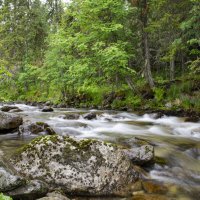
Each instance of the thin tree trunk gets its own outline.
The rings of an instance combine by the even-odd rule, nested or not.
[[[153,88],[155,86],[154,83],[151,71],[150,59],[150,55],[148,41],[148,35],[145,31],[144,36],[144,44],[145,60],[145,64],[144,69],[145,77],[150,87]]]
[[[182,75],[184,73],[185,65],[183,52],[181,55],[181,69]]]
[[[142,24],[142,31],[143,37],[142,35],[142,40],[144,47],[144,58],[145,62],[144,69],[144,73],[146,80],[151,88],[155,87],[151,71],[150,56],[149,45],[148,38],[148,34],[145,29],[147,28],[148,20],[148,5],[147,0],[132,0],[130,1],[133,6],[137,6],[140,11],[140,20]]]
[[[173,56],[170,61],[170,81],[174,80],[175,66],[175,61]]]

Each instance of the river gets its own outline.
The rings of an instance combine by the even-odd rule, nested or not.
[[[43,113],[39,108],[25,105],[23,104],[14,104],[24,111],[19,114],[23,117],[24,121],[29,120],[33,122],[41,121],[48,123],[59,135],[70,135],[81,138],[95,138],[122,144],[126,143],[134,137],[138,137],[150,141],[155,147],[155,156],[161,158],[162,162],[158,162],[158,163],[146,168],[151,179],[158,180],[167,184],[172,184],[182,189],[175,191],[177,199],[200,199],[200,123],[184,122],[184,118],[176,117],[169,117],[165,116],[158,119],[155,118],[155,114],[150,114],[138,115],[134,113],[126,112],[92,110],[68,108],[54,109],[54,112],[48,113]],[[0,157],[3,153],[4,156],[8,157],[19,147],[27,143],[35,137],[37,137],[32,135],[20,136],[16,133],[4,135],[0,134]],[[87,120],[81,117],[76,120],[71,120],[63,119],[62,116],[66,113],[82,113],[94,112],[98,114],[97,119],[91,120]]]

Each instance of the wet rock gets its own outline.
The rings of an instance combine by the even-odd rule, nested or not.
[[[7,106],[3,106],[1,109],[1,111],[5,112],[9,112],[11,110],[16,109],[20,109],[16,106],[5,105]]]
[[[37,105],[38,107],[38,103],[36,102],[32,102],[28,105],[36,107]]]
[[[167,164],[167,159],[164,159],[166,158],[156,156],[154,159],[155,163],[160,165],[163,166]]]
[[[46,197],[44,197],[36,200],[71,200],[59,192],[55,191],[57,192],[52,192],[47,194]]]
[[[7,195],[11,196],[15,199],[25,200],[30,199],[35,199],[43,196],[47,193],[49,189],[48,190],[48,185],[44,182],[40,180],[30,180],[32,181],[25,183],[27,184],[11,191],[7,192]]]
[[[158,119],[164,117],[165,115],[161,112],[157,112],[159,113],[155,113],[153,116],[154,119]]]
[[[9,132],[10,130],[17,129],[22,123],[23,122],[22,117],[19,116],[14,114],[8,113],[0,112],[0,133],[5,132]]]
[[[140,165],[141,165],[152,162],[154,159],[154,147],[151,145],[144,145],[140,147],[136,147],[126,150],[125,151],[126,155],[131,159],[133,163]]]
[[[128,139],[123,142],[124,144],[125,145],[131,148],[134,147],[140,147],[146,145],[151,145],[151,143],[147,140],[141,138],[135,137]],[[140,122],[139,124],[135,124],[137,125],[141,125]],[[144,125],[143,123],[142,125]]]
[[[56,132],[52,129],[54,128],[48,127],[45,129],[45,132],[49,135],[56,135]]]
[[[45,106],[42,110],[42,112],[53,112],[54,111],[53,108],[52,108],[49,106]]]
[[[70,193],[78,195],[105,195],[118,194],[120,191],[125,189],[126,185],[135,182],[138,177],[138,173],[134,169],[132,163],[125,155],[123,151],[114,145],[100,141],[88,139],[80,140],[74,138],[55,135],[56,136],[49,136],[39,137],[23,148],[19,154],[12,158],[11,162],[17,171],[25,176],[35,179],[45,180],[51,186],[51,189],[61,188],[65,193]]]
[[[96,119],[96,114],[94,113],[86,113],[88,114],[84,114],[83,117],[85,119],[89,120]]]
[[[8,112],[10,113],[23,112],[23,110],[22,110],[18,108],[17,109],[13,109]]]
[[[79,119],[80,115],[75,113],[68,113],[70,114],[66,114],[63,116],[63,120],[64,119],[74,120]]]
[[[142,182],[143,181],[139,180],[137,181],[133,184],[131,186],[131,191],[135,192],[138,191],[142,191],[143,190],[142,186]]]
[[[45,104],[45,106],[51,106],[52,105],[51,101],[47,101]]]
[[[44,129],[40,126],[34,123],[30,123],[32,124],[25,125],[21,125],[19,128],[18,134],[19,133],[21,135],[25,135],[25,134],[29,135],[33,134],[37,134],[43,131]]]
[[[0,157],[0,192],[5,192],[16,188],[21,186],[25,184],[25,180],[22,177],[18,176],[16,172],[3,157]]]
[[[137,194],[131,199],[134,200],[171,200],[173,199],[166,197],[168,196],[163,195],[149,194]]]
[[[166,194],[168,192],[168,188],[159,182],[145,181],[144,182],[143,180],[142,185],[144,189],[147,193],[156,194]]]
[[[54,130],[47,124],[43,122],[37,122],[35,123],[28,123],[24,124],[19,127],[19,132],[18,130],[19,135],[24,135],[39,134],[43,134],[54,135],[56,134]]]
[[[199,122],[200,121],[200,117],[198,116],[189,116],[191,117],[186,117],[185,120],[185,122]]]
[[[186,154],[191,157],[195,159],[200,160],[200,148],[195,147],[197,148],[192,148],[185,151]]]

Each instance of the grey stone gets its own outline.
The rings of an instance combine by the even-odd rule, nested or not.
[[[14,157],[11,161],[17,171],[25,176],[46,181],[52,187],[51,189],[61,188],[66,193],[70,193],[78,195],[104,195],[117,194],[127,186],[127,184],[132,183],[138,178],[138,174],[136,170],[134,170],[132,163],[126,156],[122,150],[112,144],[90,139],[81,140],[69,137],[54,135],[56,136],[45,136],[38,138],[25,147],[19,155]]]
[[[21,178],[23,177],[18,176],[14,169],[12,169],[12,168],[6,160],[2,157],[0,159],[0,192],[5,192],[16,188],[21,186],[21,185],[25,184],[25,179]]]
[[[96,119],[96,113],[86,113],[88,114],[84,114],[83,117],[85,119],[89,120]]]
[[[31,123],[29,122],[24,124],[19,127],[19,132],[18,130],[19,135],[25,135],[38,134],[42,134],[55,135],[56,134],[54,130],[47,124],[43,122],[41,122]]]
[[[71,200],[62,194],[58,192],[52,192],[50,193],[49,193],[45,196],[47,197],[44,197],[37,200]]]
[[[142,145],[144,146],[132,148],[128,150],[125,150],[126,155],[132,160],[135,164],[142,165],[146,163],[152,162],[154,158],[154,147],[151,145]]]
[[[18,128],[22,123],[23,122],[22,117],[19,116],[15,114],[0,112],[0,132],[1,134],[1,130],[5,132],[6,132],[10,130]]]
[[[31,199],[35,199],[39,197],[44,196],[48,191],[48,185],[44,182],[40,180],[32,180],[28,182],[27,181],[26,185],[20,187],[14,190],[7,192],[8,195],[14,197],[12,198],[26,199],[30,199],[31,196]]]
[[[43,131],[44,129],[40,126],[34,123],[32,123],[28,124],[20,125],[19,129],[19,133],[20,135],[24,135],[27,134],[25,135],[37,134]]]
[[[8,112],[11,113],[22,112],[24,111],[18,108],[14,109],[12,109]]]
[[[73,113],[68,113],[70,114],[65,114],[63,118],[64,119],[74,120],[79,119],[80,115],[79,117],[79,114]]]
[[[52,108],[49,106],[45,106],[42,110],[42,112],[53,112],[54,111],[53,108]]]

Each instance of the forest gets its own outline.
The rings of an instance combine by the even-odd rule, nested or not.
[[[200,111],[200,75],[200,5],[199,0],[132,0],[128,1],[118,0],[73,0],[68,2],[60,0],[0,0],[0,7],[0,95],[0,101],[15,101],[44,102],[49,100],[55,104],[64,103],[71,106],[82,107],[102,107],[116,109],[156,109],[179,109]]]

